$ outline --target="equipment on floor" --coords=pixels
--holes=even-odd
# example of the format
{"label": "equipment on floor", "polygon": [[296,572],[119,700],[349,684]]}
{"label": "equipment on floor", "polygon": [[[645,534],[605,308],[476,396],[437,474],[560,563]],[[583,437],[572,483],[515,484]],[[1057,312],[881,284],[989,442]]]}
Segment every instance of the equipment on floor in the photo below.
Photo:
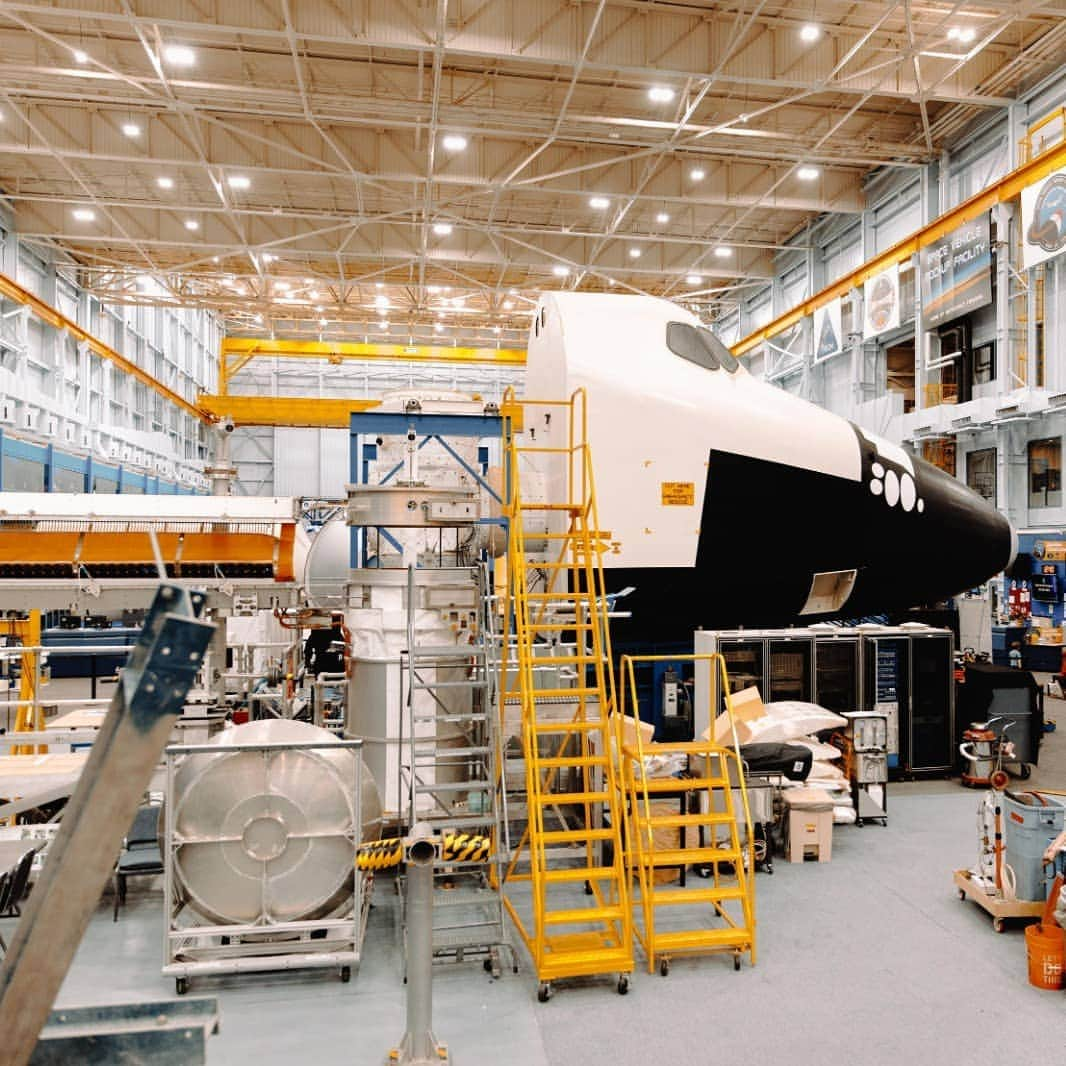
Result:
{"label": "equipment on floor", "polygon": [[[964,666],[962,683],[956,686],[956,723],[960,732],[955,745],[970,739],[960,731],[965,727],[973,728],[972,723],[985,723],[999,736],[1009,726],[1013,755],[1004,759],[1005,769],[1023,779],[1029,778],[1032,767],[1038,764],[1044,721],[1044,694],[1030,672],[986,663],[969,663]],[[976,772],[960,760],[963,772],[977,777],[987,776]]]}
{"label": "equipment on floor", "polygon": [[427,823],[420,823],[414,827],[404,843],[406,858],[406,905],[405,909],[406,979],[406,1031],[399,1045],[390,1051],[386,1061],[389,1066],[446,1066],[451,1060],[446,1046],[438,1041],[432,1030],[432,971],[434,947],[433,911],[434,899],[434,866],[441,854],[441,838],[434,835],[433,827]]}
{"label": "equipment on floor", "polygon": [[346,982],[359,961],[368,903],[363,872],[354,868],[361,841],[379,836],[380,802],[375,784],[362,759],[362,741],[342,741],[326,730],[292,720],[272,719],[237,726],[220,734],[212,744],[167,748],[167,802],[164,818],[166,955],[162,973],[174,977],[180,995],[194,976],[301,968],[336,968]]}
{"label": "equipment on floor", "polygon": [[1047,897],[1055,875],[1055,866],[1044,862],[1044,854],[1048,846],[1066,826],[1066,805],[1059,799],[1043,795],[1038,791],[1004,794],[1005,860],[1014,873],[1015,896],[1019,899],[1043,902]]}
{"label": "equipment on floor", "polygon": [[822,788],[789,789],[784,796],[788,811],[786,834],[789,860],[793,863],[801,863],[812,854],[820,864],[831,860],[833,824],[833,805],[831,796]]}
{"label": "equipment on floor", "polygon": [[114,859],[172,729],[215,628],[200,619],[206,596],[174,584],[160,585],[137,644],[131,654],[76,789],[65,810],[62,824],[0,968],[0,1028],[5,1066],[26,1066],[96,904],[112,871]]}
{"label": "equipment on floor", "polygon": [[[961,783],[967,787],[1000,789],[1005,787],[1008,779],[1002,762],[1012,760],[1014,756],[1013,746],[1003,733],[997,733],[990,722],[973,722],[963,734],[963,741],[958,748],[967,765],[961,776]],[[1011,728],[1011,723],[1007,723],[1005,729]]]}
{"label": "equipment on floor", "polygon": [[886,715],[874,712],[842,712],[848,723],[841,735],[834,735],[833,742],[840,740],[845,760],[845,772],[851,784],[852,798],[856,813],[856,826],[863,826],[868,820],[879,820],[883,826],[887,823],[887,791],[888,785],[887,744],[888,722]]}

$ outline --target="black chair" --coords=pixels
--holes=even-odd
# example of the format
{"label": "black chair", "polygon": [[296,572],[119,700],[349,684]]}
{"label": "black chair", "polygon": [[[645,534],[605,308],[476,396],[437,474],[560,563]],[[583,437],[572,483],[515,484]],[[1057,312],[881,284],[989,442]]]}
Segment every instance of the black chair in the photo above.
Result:
{"label": "black chair", "polygon": [[145,806],[139,808],[128,834],[114,870],[114,902],[113,921],[117,922],[119,907],[126,901],[126,880],[132,876],[161,875],[164,871],[162,856],[158,843],[158,826],[161,806]]}
{"label": "black chair", "polygon": [[0,900],[0,918],[11,917],[22,917],[19,905],[26,894],[34,858],[37,848],[30,848],[22,856],[10,875],[10,882],[9,895],[6,901]]}
{"label": "black chair", "polygon": [[[8,907],[11,893],[11,889],[13,877],[13,872],[6,872],[0,875],[0,914]],[[2,935],[0,934],[0,949],[6,955],[7,947]]]}

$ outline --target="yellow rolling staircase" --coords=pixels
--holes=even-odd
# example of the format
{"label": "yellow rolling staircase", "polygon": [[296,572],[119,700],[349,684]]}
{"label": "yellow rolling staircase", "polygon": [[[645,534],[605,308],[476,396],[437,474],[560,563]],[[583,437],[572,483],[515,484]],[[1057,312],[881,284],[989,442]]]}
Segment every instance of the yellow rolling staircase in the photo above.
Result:
{"label": "yellow rolling staircase", "polygon": [[[608,537],[598,526],[583,390],[564,402],[525,401],[520,407],[527,422],[533,412],[556,418],[557,433],[567,426],[566,444],[518,446],[512,419],[505,419],[506,515],[510,519],[504,620],[514,637],[514,652],[502,655],[501,708],[510,700],[521,705],[521,735],[526,773],[527,826],[504,876],[505,884],[531,883],[532,923],[524,922],[509,892],[504,903],[533,958],[540,984],[538,998],[546,1002],[557,979],[611,974],[620,994],[628,991],[633,955],[631,912],[622,843],[622,795],[615,777],[619,737],[601,555]],[[522,495],[520,468],[529,462],[565,469],[565,499],[538,503]],[[529,562],[525,523],[543,523],[535,539],[548,547],[545,562]],[[504,412],[518,409],[512,395],[504,399]]]}
{"label": "yellow rolling staircase", "polygon": [[[733,742],[732,749],[704,739],[686,743],[645,743],[639,729],[630,730],[622,750],[622,777],[628,801],[627,865],[640,891],[633,904],[641,916],[634,932],[645,952],[649,973],[658,965],[661,975],[667,976],[672,956],[730,952],[737,970],[746,951],[755,964],[754,841],[742,764],[739,759],[726,665],[722,655],[622,657],[623,689],[622,712],[639,719],[635,664],[662,661],[707,662],[720,679]],[[684,755],[687,776],[652,777],[648,774],[647,756]],[[694,864],[710,876],[695,887],[663,883],[657,874],[671,867],[683,869]],[[746,844],[741,840],[738,820],[747,828]],[[691,833],[699,834],[695,846],[685,846]]]}

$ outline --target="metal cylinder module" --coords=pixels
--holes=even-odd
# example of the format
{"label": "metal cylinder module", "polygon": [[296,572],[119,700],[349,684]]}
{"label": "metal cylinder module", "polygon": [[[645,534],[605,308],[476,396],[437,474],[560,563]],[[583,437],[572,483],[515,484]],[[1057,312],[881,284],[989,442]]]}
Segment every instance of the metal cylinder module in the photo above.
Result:
{"label": "metal cylinder module", "polygon": [[[381,807],[377,786],[365,762],[358,773],[357,753],[345,747],[329,731],[303,723],[282,719],[254,722],[224,731],[217,740],[218,753],[196,753],[183,758],[175,773],[169,813],[176,846],[173,873],[185,901],[209,922],[268,924],[322,918],[330,915],[351,899],[357,810],[363,841],[376,839],[380,833]],[[271,749],[247,749],[241,745],[272,745]],[[355,782],[361,781],[357,803]]]}

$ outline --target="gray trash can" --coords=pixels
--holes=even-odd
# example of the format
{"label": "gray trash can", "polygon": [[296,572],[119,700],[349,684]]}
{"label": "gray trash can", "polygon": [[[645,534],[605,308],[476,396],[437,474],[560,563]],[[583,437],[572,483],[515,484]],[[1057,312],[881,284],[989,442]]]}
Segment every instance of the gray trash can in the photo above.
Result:
{"label": "gray trash can", "polygon": [[1042,901],[1046,899],[1055,875],[1053,866],[1044,867],[1043,854],[1049,843],[1063,830],[1066,819],[1066,805],[1054,796],[1038,796],[1033,793],[1003,795],[1003,822],[1005,827],[1006,861],[1013,869],[1016,881],[1016,895],[1019,900]]}

